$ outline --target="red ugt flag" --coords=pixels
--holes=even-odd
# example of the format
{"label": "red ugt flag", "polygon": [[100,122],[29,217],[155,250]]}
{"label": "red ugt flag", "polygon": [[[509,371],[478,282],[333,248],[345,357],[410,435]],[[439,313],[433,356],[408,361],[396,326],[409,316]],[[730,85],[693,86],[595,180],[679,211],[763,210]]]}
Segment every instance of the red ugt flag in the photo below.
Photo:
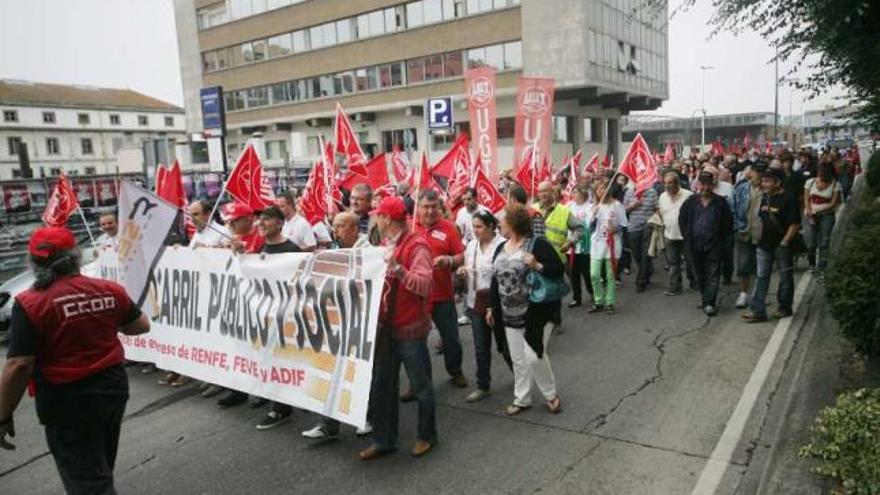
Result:
{"label": "red ugt flag", "polygon": [[262,165],[253,145],[248,145],[236,164],[226,183],[226,191],[238,201],[246,204],[255,210],[262,210],[274,204],[275,200],[274,194],[269,183],[264,174]]}
{"label": "red ugt flag", "polygon": [[73,190],[67,176],[62,172],[57,181],[54,189],[49,199],[42,218],[45,224],[52,227],[61,227],[66,224],[70,216],[79,206],[77,195]]}
{"label": "red ugt flag", "polygon": [[366,176],[359,167],[365,166],[367,162],[367,158],[362,149],[353,130],[349,119],[342,107],[337,101],[336,110],[336,116],[335,131],[336,145],[335,152],[346,155],[349,170]]}
{"label": "red ugt flag", "polygon": [[493,214],[505,207],[507,202],[481,168],[476,170],[476,175],[474,183],[474,188],[477,194],[477,202],[490,210]]}
{"label": "red ugt flag", "polygon": [[642,192],[651,187],[658,179],[658,175],[656,167],[648,146],[641,134],[637,134],[619,167],[619,173],[626,175],[635,183],[635,192],[638,197],[641,197]]}

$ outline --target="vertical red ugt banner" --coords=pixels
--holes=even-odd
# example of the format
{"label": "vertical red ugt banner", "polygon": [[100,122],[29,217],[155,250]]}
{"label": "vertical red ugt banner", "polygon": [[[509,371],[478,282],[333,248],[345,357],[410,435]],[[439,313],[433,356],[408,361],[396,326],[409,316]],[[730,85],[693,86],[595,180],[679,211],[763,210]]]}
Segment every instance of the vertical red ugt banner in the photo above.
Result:
{"label": "vertical red ugt banner", "polygon": [[491,67],[482,67],[476,69],[468,70],[465,75],[471,136],[475,155],[479,157],[479,161],[487,168],[487,174],[491,180],[496,180],[498,176],[498,155],[496,120],[497,116],[494,93],[496,85],[495,69]]}
{"label": "vertical red ugt banner", "polygon": [[552,116],[553,110],[555,81],[551,78],[520,77],[518,82],[517,105],[515,120],[515,131],[514,164],[521,163],[529,149],[534,147],[537,152],[535,163],[542,163],[545,158],[550,159],[550,147],[552,140]]}

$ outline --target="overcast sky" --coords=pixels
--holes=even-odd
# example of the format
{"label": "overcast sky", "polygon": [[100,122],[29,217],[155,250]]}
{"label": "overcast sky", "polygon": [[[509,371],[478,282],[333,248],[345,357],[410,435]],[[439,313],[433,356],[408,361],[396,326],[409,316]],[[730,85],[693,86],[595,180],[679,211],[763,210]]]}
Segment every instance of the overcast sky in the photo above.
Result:
{"label": "overcast sky", "polygon": [[[127,87],[179,105],[183,102],[172,4],[170,0],[0,0],[0,77],[69,84],[86,84],[110,87]],[[750,33],[735,37],[727,33],[707,41],[709,30],[705,25],[711,13],[711,0],[698,0],[699,5],[685,14],[674,16],[670,23],[670,98],[655,114],[687,116],[701,106],[701,84],[700,65],[715,66],[706,76],[706,107],[709,114],[773,110],[774,78],[772,64],[768,64],[773,52],[758,36]],[[779,109],[782,115],[788,115],[790,100],[792,113],[800,114],[803,95],[781,87]],[[807,102],[805,109],[820,108],[833,102],[831,96]],[[670,9],[681,1],[671,0]]]}

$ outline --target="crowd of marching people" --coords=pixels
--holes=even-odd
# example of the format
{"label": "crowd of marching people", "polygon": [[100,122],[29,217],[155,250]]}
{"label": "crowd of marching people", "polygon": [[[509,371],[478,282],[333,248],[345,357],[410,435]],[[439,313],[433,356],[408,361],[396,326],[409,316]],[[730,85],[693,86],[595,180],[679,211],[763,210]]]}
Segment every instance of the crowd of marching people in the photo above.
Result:
{"label": "crowd of marching people", "polygon": [[[417,402],[418,432],[411,454],[422,456],[437,442],[436,412],[428,336],[435,327],[449,384],[462,389],[472,386],[464,371],[460,326],[468,325],[473,335],[476,382],[464,401],[477,402],[492,393],[491,363],[496,350],[513,374],[513,398],[504,412],[512,417],[533,407],[533,384],[549,413],[559,413],[563,407],[547,348],[552,335],[564,333],[562,304],[570,289],[567,308],[586,307],[588,313],[616,313],[620,286],[631,283],[636,294],[655,289],[672,298],[693,290],[703,313],[710,317],[719,313],[721,285],[731,286],[744,322],[766,322],[771,273],[778,273],[777,306],[772,318],[792,316],[795,259],[803,255],[817,278],[823,277],[837,208],[844,202],[856,171],[833,150],[815,152],[762,154],[752,150],[723,156],[703,153],[658,164],[654,182],[637,188],[635,179],[618,170],[588,169],[570,185],[565,178],[540,182],[532,195],[509,174],[501,176],[500,189],[509,200],[497,214],[480,203],[477,190],[464,188],[458,204],[450,205],[436,188],[410,193],[408,185],[374,191],[367,183],[355,184],[342,200],[344,208],[325,222],[312,223],[301,213],[298,198],[290,191],[278,197],[275,204],[259,211],[234,201],[220,208],[220,220],[211,218],[212,204],[197,199],[186,210],[195,228],[187,242],[192,247],[225,247],[240,253],[280,253],[385,246],[388,267],[381,305],[367,426],[355,433],[372,436],[372,445],[359,453],[365,461],[398,449],[399,403]],[[209,384],[201,384],[202,397],[219,396],[220,407],[263,407],[268,401]],[[263,430],[285,423],[294,412],[292,406],[271,402],[255,428]],[[341,424],[325,417],[301,435],[312,440],[338,437]],[[116,221],[111,217],[101,219],[102,244],[112,248]],[[158,383],[176,386],[187,384],[187,378],[168,372]],[[407,385],[400,387],[400,367],[406,371]]]}

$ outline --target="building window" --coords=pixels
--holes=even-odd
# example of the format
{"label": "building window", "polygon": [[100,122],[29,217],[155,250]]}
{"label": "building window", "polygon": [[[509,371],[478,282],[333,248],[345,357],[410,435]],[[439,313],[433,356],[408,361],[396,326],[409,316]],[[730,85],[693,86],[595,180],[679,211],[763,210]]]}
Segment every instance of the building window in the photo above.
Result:
{"label": "building window", "polygon": [[588,118],[583,120],[584,138],[584,142],[593,143],[602,142],[601,126],[602,120],[597,118]]}
{"label": "building window", "polygon": [[11,156],[17,156],[21,145],[21,138],[13,136],[13,137],[7,137],[8,153]]}
{"label": "building window", "polygon": [[463,54],[461,50],[444,54],[444,69],[445,77],[455,77],[463,75]]}
{"label": "building window", "polygon": [[424,24],[424,18],[423,1],[417,1],[406,4],[406,24],[408,28],[413,28],[418,27]]}
{"label": "building window", "polygon": [[402,150],[418,148],[417,133],[415,128],[410,128],[408,129],[404,129],[384,131],[382,133],[383,148],[385,152],[391,152],[395,146]]}
{"label": "building window", "polygon": [[292,51],[291,36],[288,32],[281,35],[275,36],[268,39],[268,54],[269,58],[284,56],[290,54]]}
{"label": "building window", "polygon": [[62,168],[56,167],[52,167],[54,168],[50,168],[50,175],[54,177],[55,177],[59,176],[62,172]]}
{"label": "building window", "polygon": [[147,126],[149,125],[148,116],[146,115],[138,115],[138,125],[141,126]]}
{"label": "building window", "polygon": [[53,112],[42,112],[42,114],[43,122],[47,124],[52,124],[56,123],[56,114]]}
{"label": "building window", "polygon": [[89,114],[85,113],[79,113],[78,116],[78,123],[82,125],[86,125],[90,123],[90,118]]}
{"label": "building window", "polygon": [[573,119],[566,116],[552,116],[553,134],[553,142],[568,143],[572,142],[572,131]]}
{"label": "building window", "polygon": [[443,68],[443,59],[442,55],[427,56],[424,59],[425,80],[429,80],[440,79],[444,77]]}
{"label": "building window", "polygon": [[253,61],[260,61],[266,59],[266,54],[267,46],[265,40],[257,40],[252,43],[253,57]]}
{"label": "building window", "polygon": [[164,123],[166,127],[173,127],[174,125],[174,120],[173,116],[165,116],[164,119]]}
{"label": "building window", "polygon": [[96,175],[96,168],[92,166],[86,166],[88,167],[84,167],[84,174],[87,175]]}
{"label": "building window", "polygon": [[522,44],[520,40],[515,42],[507,43],[504,46],[504,64],[503,69],[522,68]]}
{"label": "building window", "polygon": [[4,118],[4,122],[18,122],[18,114],[16,110],[4,110],[3,113]]}
{"label": "building window", "polygon": [[211,72],[217,70],[217,51],[210,51],[203,54],[203,72]]}
{"label": "building window", "polygon": [[271,160],[283,159],[287,152],[287,144],[285,140],[274,140],[272,141],[266,141],[266,159]]}
{"label": "building window", "polygon": [[437,23],[443,20],[443,16],[441,0],[423,0],[423,5],[424,23],[427,24]]}
{"label": "building window", "polygon": [[83,155],[90,155],[94,154],[93,146],[91,138],[82,138],[81,141],[81,149]]}
{"label": "building window", "polygon": [[336,22],[336,27],[337,37],[338,43],[345,43],[351,41],[353,38],[353,32],[352,23],[351,19],[344,19]]}
{"label": "building window", "polygon": [[57,155],[60,153],[60,149],[59,142],[57,138],[46,138],[46,144],[47,154],[52,155]]}
{"label": "building window", "polygon": [[118,114],[111,114],[109,117],[110,124],[113,125],[120,125],[120,115]]}
{"label": "building window", "polygon": [[292,32],[292,38],[293,52],[296,53],[303,52],[307,50],[306,36],[306,31],[302,30]]}
{"label": "building window", "polygon": [[407,70],[408,80],[410,84],[418,83],[425,80],[424,69],[424,58],[418,58],[407,61]]}

